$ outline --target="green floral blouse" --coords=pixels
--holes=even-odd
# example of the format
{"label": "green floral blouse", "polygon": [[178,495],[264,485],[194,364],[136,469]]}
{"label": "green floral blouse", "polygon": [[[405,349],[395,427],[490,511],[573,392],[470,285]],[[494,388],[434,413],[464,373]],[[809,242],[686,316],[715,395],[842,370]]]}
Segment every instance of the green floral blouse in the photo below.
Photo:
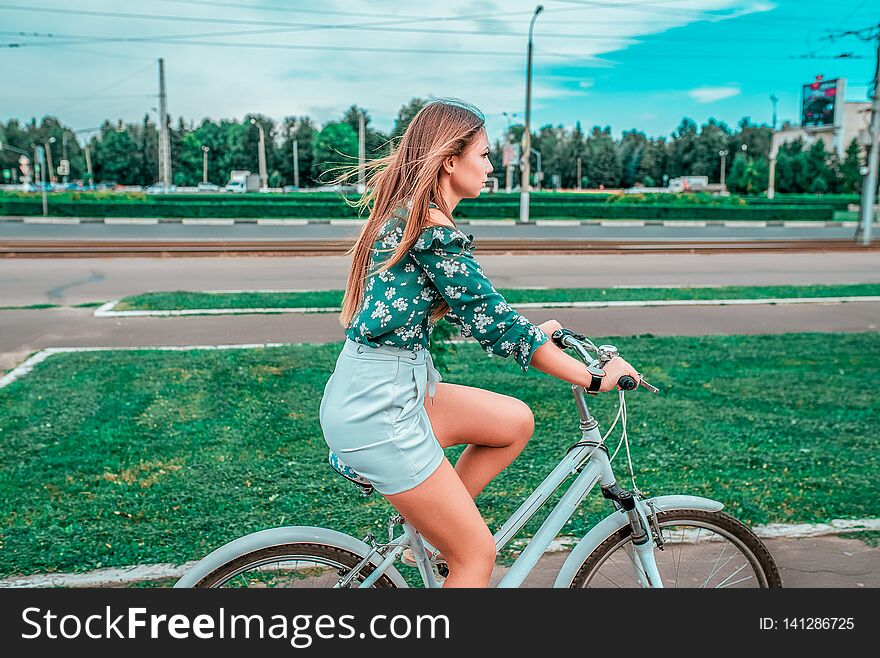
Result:
{"label": "green floral blouse", "polygon": [[428,348],[434,325],[429,319],[432,311],[444,301],[451,307],[444,318],[458,326],[463,337],[474,337],[489,355],[514,356],[523,372],[527,371],[534,351],[549,339],[545,332],[510,307],[487,278],[472,253],[473,235],[466,235],[458,228],[434,225],[425,228],[406,256],[384,272],[374,274],[400,242],[409,211],[401,206],[386,221],[373,246],[370,269],[364,291],[364,298],[345,333],[350,340],[370,346],[388,345],[402,347],[416,351]]}

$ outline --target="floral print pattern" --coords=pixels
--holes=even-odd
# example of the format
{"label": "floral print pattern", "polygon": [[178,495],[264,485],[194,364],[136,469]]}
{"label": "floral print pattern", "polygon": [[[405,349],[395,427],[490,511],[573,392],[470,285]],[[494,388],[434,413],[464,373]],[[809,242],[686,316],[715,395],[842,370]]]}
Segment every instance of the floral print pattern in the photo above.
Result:
{"label": "floral print pattern", "polygon": [[[432,226],[424,230],[406,256],[386,271],[369,275],[361,306],[345,333],[351,340],[371,346],[388,345],[404,347],[416,351],[428,348],[434,324],[429,320],[431,312],[444,300],[451,309],[444,317],[459,327],[462,337],[474,337],[488,355],[513,356],[523,372],[527,371],[534,351],[550,338],[542,330],[511,308],[502,295],[495,290],[472,253],[473,235],[465,235],[458,227]],[[400,242],[406,214],[395,213],[385,224],[374,245],[370,272],[378,268]]]}

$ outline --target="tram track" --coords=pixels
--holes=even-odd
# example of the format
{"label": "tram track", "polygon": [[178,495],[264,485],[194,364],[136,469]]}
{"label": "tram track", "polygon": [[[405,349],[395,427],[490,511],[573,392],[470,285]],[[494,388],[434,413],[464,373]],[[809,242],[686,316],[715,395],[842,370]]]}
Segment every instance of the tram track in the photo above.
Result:
{"label": "tram track", "polygon": [[[253,240],[55,240],[0,239],[0,257],[11,258],[69,257],[194,256],[313,256],[344,255],[353,244],[352,240],[322,239],[257,241]],[[875,251],[880,250],[880,243],[862,247],[851,239],[775,239],[757,240],[725,239],[637,240],[595,239],[503,239],[481,238],[474,242],[475,252],[485,254],[526,254],[545,253],[566,254],[589,253],[697,253],[742,252]]]}

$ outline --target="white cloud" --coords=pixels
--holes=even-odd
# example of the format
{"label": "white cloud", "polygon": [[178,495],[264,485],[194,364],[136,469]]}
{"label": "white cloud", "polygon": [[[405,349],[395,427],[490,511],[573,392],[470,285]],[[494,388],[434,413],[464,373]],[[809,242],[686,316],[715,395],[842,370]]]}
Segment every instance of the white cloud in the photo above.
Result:
{"label": "white cloud", "polygon": [[709,103],[739,95],[742,91],[737,87],[728,87],[718,86],[714,87],[706,86],[692,89],[687,92],[690,97],[701,103]]}
{"label": "white cloud", "polygon": [[[145,3],[134,0],[80,0],[76,9],[235,21],[264,21],[260,24],[126,19],[117,16],[65,15],[0,9],[0,20],[8,30],[93,36],[86,45],[4,49],[6,60],[0,71],[0,88],[15,89],[15,99],[4,100],[0,119],[56,114],[74,128],[97,125],[106,118],[138,121],[156,103],[157,71],[153,68],[101,93],[95,93],[162,56],[166,63],[170,114],[199,122],[203,117],[241,119],[246,112],[259,112],[278,119],[291,114],[308,114],[319,124],[338,117],[353,102],[367,109],[379,130],[390,130],[399,107],[413,97],[452,96],[473,102],[486,113],[489,131],[500,130],[505,121],[501,112],[522,111],[524,78],[525,39],[535,0],[482,0],[452,3],[401,3],[389,0],[326,0],[319,5],[324,14],[296,12],[301,5],[242,1],[239,8],[177,3]],[[708,18],[710,11],[728,10],[737,16],[774,7],[758,0],[687,0],[675,3],[678,11],[665,14],[652,7],[606,7],[553,2],[535,22],[534,109],[547,108],[532,118],[538,124],[552,118],[554,100],[583,94],[593,83],[540,74],[548,69],[581,64],[615,66],[601,55],[621,50],[638,38]],[[441,51],[434,54],[195,45],[191,43],[151,42],[108,43],[100,37],[147,37],[169,39],[175,35],[263,30],[258,34],[182,39],[187,42],[292,45],[302,47],[390,48]],[[339,15],[331,12],[371,13],[372,17]],[[600,28],[604,39],[582,38]],[[455,54],[464,51],[488,51],[505,54]],[[319,30],[302,24],[329,26]]]}

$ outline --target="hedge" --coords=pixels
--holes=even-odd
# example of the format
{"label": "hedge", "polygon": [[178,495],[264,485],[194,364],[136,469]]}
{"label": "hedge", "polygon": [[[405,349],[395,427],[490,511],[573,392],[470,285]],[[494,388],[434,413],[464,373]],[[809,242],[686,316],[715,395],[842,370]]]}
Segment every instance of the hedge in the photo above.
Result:
{"label": "hedge", "polygon": [[[142,217],[165,218],[292,218],[307,219],[358,218],[357,211],[340,200],[302,204],[280,203],[263,203],[247,201],[231,202],[196,201],[174,203],[169,200],[161,203],[119,203],[87,201],[72,202],[54,201],[49,202],[49,215],[63,217]],[[777,221],[782,220],[810,220],[831,221],[834,214],[834,206],[723,206],[636,204],[588,204],[562,201],[550,203],[535,199],[531,204],[530,218],[605,219],[660,219],[749,220]],[[515,202],[485,204],[472,202],[459,204],[455,216],[464,219],[515,219],[519,217],[519,203]],[[41,215],[42,211],[40,198],[25,201],[0,198],[0,215]]]}

